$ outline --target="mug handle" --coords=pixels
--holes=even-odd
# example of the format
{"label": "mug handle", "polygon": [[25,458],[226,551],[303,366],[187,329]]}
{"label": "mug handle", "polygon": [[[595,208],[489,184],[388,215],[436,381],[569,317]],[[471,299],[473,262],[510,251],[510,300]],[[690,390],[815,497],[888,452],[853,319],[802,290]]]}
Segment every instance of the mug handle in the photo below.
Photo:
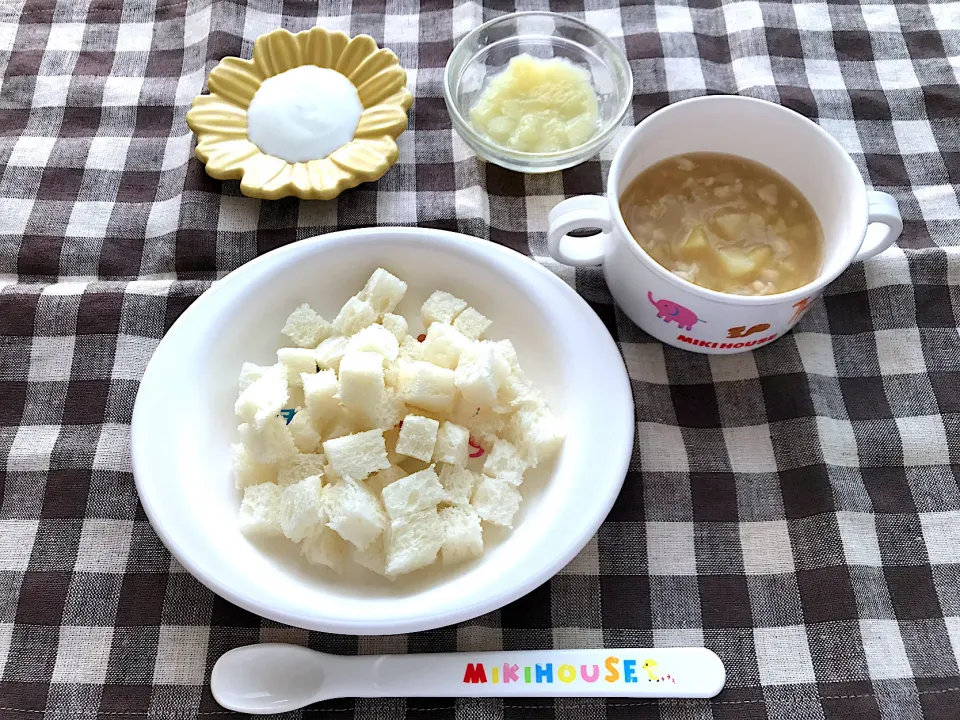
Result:
{"label": "mug handle", "polygon": [[[882,252],[892,245],[902,233],[903,223],[896,201],[892,196],[886,193],[877,191],[868,191],[868,230],[863,243],[853,261],[858,261],[870,258]],[[870,233],[870,227],[874,224],[884,225],[879,232]]]}
{"label": "mug handle", "polygon": [[[575,267],[590,266],[602,264],[605,256],[612,229],[612,225],[607,200],[604,196],[584,195],[565,200],[557,204],[550,212],[548,218],[548,247],[550,255],[558,262]],[[585,228],[599,228],[600,234],[579,238],[569,237],[569,232]]]}

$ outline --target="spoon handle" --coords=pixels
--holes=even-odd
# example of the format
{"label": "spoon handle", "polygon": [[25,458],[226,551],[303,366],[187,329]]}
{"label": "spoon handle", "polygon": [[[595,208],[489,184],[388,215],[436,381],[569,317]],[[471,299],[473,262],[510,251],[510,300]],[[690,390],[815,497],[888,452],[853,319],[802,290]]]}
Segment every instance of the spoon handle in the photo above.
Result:
{"label": "spoon handle", "polygon": [[444,697],[568,697],[709,698],[720,692],[725,682],[725,669],[720,659],[706,648],[625,648],[618,649],[519,651],[384,656],[352,659],[352,695],[366,697],[408,697],[421,696]]}

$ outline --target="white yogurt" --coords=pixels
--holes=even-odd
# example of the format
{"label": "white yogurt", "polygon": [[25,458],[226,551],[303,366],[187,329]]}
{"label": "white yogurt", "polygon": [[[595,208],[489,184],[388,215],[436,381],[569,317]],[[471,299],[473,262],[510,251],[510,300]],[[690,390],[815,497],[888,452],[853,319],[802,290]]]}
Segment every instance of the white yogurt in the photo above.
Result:
{"label": "white yogurt", "polygon": [[345,76],[336,71],[306,64],[267,79],[263,82],[251,101],[247,113],[247,136],[264,153],[294,163],[324,158],[353,139],[363,110],[356,88]]}

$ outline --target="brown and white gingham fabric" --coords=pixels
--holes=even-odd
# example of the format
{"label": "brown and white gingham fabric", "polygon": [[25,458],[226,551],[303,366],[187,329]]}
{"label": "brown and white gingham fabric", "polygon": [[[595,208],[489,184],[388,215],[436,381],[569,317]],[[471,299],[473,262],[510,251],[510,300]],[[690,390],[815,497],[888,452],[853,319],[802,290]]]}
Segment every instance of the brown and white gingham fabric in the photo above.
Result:
{"label": "brown and white gingham fabric", "polygon": [[[452,131],[441,95],[442,66],[457,40],[483,20],[516,9],[512,1],[376,0],[1,0],[0,16],[0,718],[227,718],[208,692],[209,669],[221,652],[241,644],[278,639],[344,654],[561,647],[705,645],[720,654],[728,669],[727,689],[713,701],[548,700],[342,700],[302,713],[316,718],[510,718],[756,720],[960,718],[960,400],[960,205],[960,3],[923,3],[679,0],[618,4],[610,0],[538,0],[519,7],[570,12],[607,32],[629,56],[636,84],[629,125],[670,102],[706,93],[739,93],[780,102],[819,122],[849,151],[869,184],[896,196],[906,223],[900,246],[843,274],[791,335],[751,354],[710,358],[664,347],[639,331],[613,304],[598,270],[561,268],[544,257],[546,212],[564,196],[599,192],[617,141],[598,158],[560,174],[526,177],[479,163]],[[576,560],[550,582],[509,607],[459,626],[405,637],[361,638],[311,633],[262,620],[211,594],[169,558],[138,505],[130,465],[128,428],[139,378],[157,343],[179,314],[218,277],[271,248],[337,229],[389,224],[441,227],[486,238],[538,258],[584,295],[618,341],[631,376],[637,409],[637,449],[622,494],[604,526]],[[364,185],[331,202],[261,201],[240,196],[237,183],[210,180],[194,157],[184,115],[210,69],[225,55],[250,56],[255,37],[277,27],[300,30],[316,25],[371,35],[399,55],[416,98],[397,164],[379,183]]]}

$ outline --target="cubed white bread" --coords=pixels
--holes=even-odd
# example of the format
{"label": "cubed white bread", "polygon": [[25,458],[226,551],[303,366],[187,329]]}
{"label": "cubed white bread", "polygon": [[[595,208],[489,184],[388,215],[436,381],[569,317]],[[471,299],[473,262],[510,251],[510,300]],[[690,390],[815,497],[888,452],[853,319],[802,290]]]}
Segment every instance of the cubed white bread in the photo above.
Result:
{"label": "cubed white bread", "polygon": [[252,485],[245,488],[239,512],[239,528],[242,533],[253,536],[277,536],[282,535],[279,511],[281,495],[281,488],[274,483],[267,482],[262,484]]}
{"label": "cubed white bread", "polygon": [[396,446],[397,453],[428,462],[432,459],[439,428],[439,422],[433,419],[412,414],[408,414],[403,420]]}
{"label": "cubed white bread", "polygon": [[381,536],[371,543],[362,551],[353,546],[349,546],[349,556],[354,562],[367,569],[379,575],[394,579],[386,574],[386,556],[384,548],[384,538]]}
{"label": "cubed white bread", "polygon": [[485,450],[489,450],[492,445],[501,434],[510,416],[501,415],[488,408],[481,408],[468,402],[460,396],[457,400],[452,416],[452,420],[468,429],[472,439],[480,444]]}
{"label": "cubed white bread", "polygon": [[336,417],[334,422],[325,429],[322,435],[324,441],[334,439],[341,438],[345,436],[353,434],[358,431],[345,415],[344,416]]}
{"label": "cubed white bread", "polygon": [[302,381],[301,374],[313,374],[317,372],[317,367],[314,349],[298,348],[280,348],[277,352],[279,364],[283,366],[286,371],[288,387],[302,387]]}
{"label": "cubed white bread", "polygon": [[517,353],[515,348],[509,339],[504,339],[494,343],[500,350],[501,354],[510,366],[511,373],[522,372]]}
{"label": "cubed white bread", "polygon": [[230,452],[232,471],[235,485],[238,489],[257,484],[277,481],[277,466],[257,462],[242,443],[235,443],[231,445]]}
{"label": "cubed white bread", "polygon": [[438,290],[431,294],[429,298],[425,301],[421,309],[421,317],[424,328],[428,328],[432,323],[437,322],[451,324],[460,313],[468,306],[467,302],[454,296],[447,292]]}
{"label": "cubed white bread", "polygon": [[324,468],[327,462],[324,454],[297,454],[279,468],[277,479],[277,484],[284,486],[290,485],[312,476],[324,477]]}
{"label": "cubed white bread", "polygon": [[445,499],[445,492],[432,465],[423,470],[399,479],[383,488],[381,495],[385,509],[390,518],[394,520],[405,517],[422,510],[432,508]]}
{"label": "cubed white bread", "polygon": [[368,302],[379,315],[392,312],[402,299],[407,289],[407,283],[381,268],[377,268],[373,273],[359,294],[359,298]]}
{"label": "cubed white bread", "polygon": [[407,320],[403,316],[390,313],[386,313],[381,316],[380,324],[394,335],[399,345],[408,334],[409,328]]}
{"label": "cubed white bread", "polygon": [[497,402],[493,407],[496,412],[508,414],[526,405],[544,404],[542,397],[539,392],[521,371],[514,371],[509,375],[501,386],[498,395]]}
{"label": "cubed white bread", "polygon": [[461,354],[472,342],[452,326],[441,323],[433,323],[427,330],[425,339],[421,344],[421,360],[450,369],[456,369]]}
{"label": "cubed white bread", "polygon": [[334,531],[327,526],[320,526],[316,532],[304,538],[300,544],[301,554],[310,564],[324,566],[329,568],[338,574],[342,572],[344,564],[348,556],[348,550],[351,546]]}
{"label": "cubed white bread", "polygon": [[301,348],[314,348],[332,333],[332,326],[321,316],[314,311],[306,302],[295,309],[287,319],[281,332]]}
{"label": "cubed white bread", "polygon": [[389,460],[392,465],[396,465],[408,458],[396,452],[396,444],[399,437],[399,427],[393,427],[383,432],[387,454]]}
{"label": "cubed white bread", "polygon": [[445,538],[444,527],[435,508],[429,508],[392,522],[387,532],[385,545],[386,555],[386,574],[394,576],[409,573],[427,566],[434,562]]}
{"label": "cubed white bread", "polygon": [[445,501],[454,504],[469,504],[472,499],[474,492],[481,478],[479,474],[459,465],[445,465],[438,476],[445,493]]}
{"label": "cubed white bread", "polygon": [[335,336],[326,339],[319,344],[314,353],[316,362],[320,369],[329,369],[338,370],[343,354],[345,353],[349,338],[341,336]]}
{"label": "cubed white bread", "polygon": [[249,423],[259,427],[269,418],[275,416],[284,408],[289,396],[286,370],[282,366],[278,365],[272,367],[244,390],[240,394],[235,404],[235,413],[242,423]]}
{"label": "cubed white bread", "polygon": [[382,325],[369,325],[349,339],[347,343],[347,352],[372,352],[382,356],[385,362],[393,362],[400,353],[400,344],[391,332]]}
{"label": "cubed white bread", "polygon": [[278,415],[267,418],[259,428],[253,425],[246,423],[241,424],[238,429],[241,440],[251,457],[258,462],[265,464],[281,464],[290,460],[299,453],[283,417]]}
{"label": "cubed white bread", "polygon": [[392,428],[398,424],[407,414],[407,410],[406,405],[402,397],[395,388],[387,387],[382,401],[377,411],[375,421],[371,424],[375,427],[385,430]]}
{"label": "cubed white bread", "polygon": [[402,363],[399,370],[398,387],[405,402],[409,405],[427,410],[439,412],[449,412],[453,405],[456,395],[455,372],[426,362],[416,361]]}
{"label": "cubed white bread", "polygon": [[480,481],[474,493],[471,504],[477,512],[482,520],[501,526],[512,527],[513,519],[519,508],[521,496],[516,486],[498,478],[483,476]]}
{"label": "cubed white bread", "polygon": [[391,362],[397,359],[399,352],[399,342],[393,334],[383,326],[378,324],[373,324],[359,331],[349,339],[346,349],[346,353],[361,352],[372,352],[381,355],[385,362]]}
{"label": "cubed white bread", "polygon": [[560,448],[566,434],[560,422],[543,403],[536,404],[532,403],[523,406],[512,416],[505,433],[517,447],[530,466],[534,467],[553,456]]}
{"label": "cubed white bread", "polygon": [[397,465],[392,465],[386,469],[373,474],[365,481],[367,487],[379,497],[385,487],[407,476],[407,473]]}
{"label": "cubed white bread", "polygon": [[465,427],[445,420],[439,427],[434,450],[433,460],[437,462],[463,466],[468,460],[469,448],[469,431]]}
{"label": "cubed white bread", "polygon": [[464,400],[481,408],[490,408],[496,403],[498,391],[510,373],[509,364],[496,344],[486,341],[479,341],[473,343],[462,352],[456,371],[455,383]]}
{"label": "cubed white bread", "polygon": [[494,443],[492,448],[487,454],[482,469],[483,474],[503,480],[517,486],[521,485],[523,474],[529,467],[527,462],[523,459],[515,446],[507,440],[497,439]]}
{"label": "cubed white bread", "polygon": [[377,353],[369,352],[350,352],[344,355],[340,365],[338,399],[350,416],[362,424],[375,424],[385,397],[385,387],[383,375],[383,357]]}
{"label": "cubed white bread", "polygon": [[480,556],[484,551],[481,520],[475,509],[469,505],[458,505],[442,509],[439,513],[439,518],[444,529],[444,539],[441,548],[442,561],[444,565],[451,565],[463,562]]}
{"label": "cubed white bread", "polygon": [[399,358],[408,361],[417,361],[422,359],[422,343],[418,341],[414,336],[408,335],[400,341]]}
{"label": "cubed white bread", "polygon": [[323,444],[324,453],[338,476],[345,479],[349,478],[360,480],[379,470],[387,469],[391,465],[387,458],[382,430],[371,430],[327,440]]}
{"label": "cubed white bread", "polygon": [[329,527],[335,531],[343,538],[361,550],[365,549],[381,534],[389,523],[380,501],[364,484],[346,477],[335,484],[327,486],[325,501]]}
{"label": "cubed white bread", "polygon": [[350,336],[377,321],[377,313],[371,305],[366,301],[354,296],[349,299],[344,305],[333,322],[334,330],[343,336]]}
{"label": "cubed white bread", "polygon": [[279,519],[282,531],[287,538],[296,543],[314,533],[327,522],[327,517],[323,487],[319,476],[311,476],[291,485],[282,488],[279,506]]}
{"label": "cubed white bread", "polygon": [[493,322],[487,318],[472,307],[466,307],[456,318],[452,325],[465,336],[471,340],[479,340]]}
{"label": "cubed white bread", "polygon": [[331,369],[325,369],[313,374],[303,374],[301,378],[306,408],[317,427],[322,428],[342,411],[339,399],[337,397],[339,386],[335,371]]}
{"label": "cubed white bread", "polygon": [[238,382],[238,388],[241,393],[254,382],[262,377],[270,368],[270,366],[262,366],[249,362],[243,362]]}
{"label": "cubed white bread", "polygon": [[295,444],[299,452],[309,454],[316,453],[319,449],[321,437],[315,428],[312,418],[309,412],[303,408],[297,408],[295,414],[288,424],[288,428],[293,438]]}

